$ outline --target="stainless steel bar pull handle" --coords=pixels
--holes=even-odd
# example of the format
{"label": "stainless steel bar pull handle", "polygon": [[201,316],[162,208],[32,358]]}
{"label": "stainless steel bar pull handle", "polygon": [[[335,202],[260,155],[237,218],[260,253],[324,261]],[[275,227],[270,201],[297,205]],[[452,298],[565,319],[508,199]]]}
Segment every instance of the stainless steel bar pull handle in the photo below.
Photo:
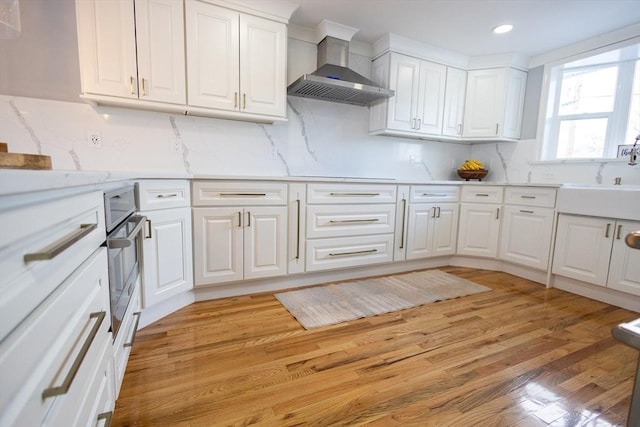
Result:
{"label": "stainless steel bar pull handle", "polygon": [[295,259],[299,259],[300,257],[300,245],[301,233],[300,235],[301,227],[300,223],[301,217],[301,204],[299,199],[296,200],[297,212],[297,225],[296,246],[296,255]]}
{"label": "stainless steel bar pull handle", "polygon": [[157,195],[157,198],[171,198],[178,197],[178,194],[176,193],[173,193],[169,194],[161,194]]}
{"label": "stainless steel bar pull handle", "polygon": [[437,218],[440,218],[441,212],[441,208],[439,207],[437,207]]}
{"label": "stainless steel bar pull handle", "polygon": [[458,124],[457,130],[457,134],[460,135],[462,135],[462,124]]}
{"label": "stainless steel bar pull handle", "polygon": [[500,208],[497,208],[496,213],[496,219],[495,217],[496,221],[498,218],[499,220]]}
{"label": "stainless steel bar pull handle", "polygon": [[445,193],[422,193],[422,196],[429,197],[447,197],[447,194]]}
{"label": "stainless steel bar pull handle", "polygon": [[103,427],[110,427],[111,425],[112,418],[113,414],[113,411],[108,411],[110,412],[106,412],[98,414],[97,419],[98,422],[103,420],[105,421]]}
{"label": "stainless steel bar pull handle", "polygon": [[142,83],[142,96],[146,96],[147,95],[146,91],[146,87],[145,80],[144,78],[141,79]]}
{"label": "stainless steel bar pull handle", "polygon": [[622,226],[620,223],[617,227],[616,238],[618,240],[622,239],[621,238],[621,232]]}
{"label": "stainless steel bar pull handle", "polygon": [[251,216],[250,212],[247,212],[247,226],[250,227],[251,227]]}
{"label": "stainless steel bar pull handle", "polygon": [[246,109],[246,93],[243,93],[243,109]]}
{"label": "stainless steel bar pull handle", "polygon": [[95,312],[90,314],[89,319],[96,319],[96,320],[80,350],[70,368],[61,385],[47,388],[42,392],[42,399],[66,394],[69,390],[74,379],[79,369],[102,324],[106,315],[105,310],[100,312]]}
{"label": "stainless steel bar pull handle", "polygon": [[611,223],[607,223],[605,233],[605,237],[608,238],[609,236],[610,231]]}
{"label": "stainless steel bar pull handle", "polygon": [[412,122],[411,128],[413,129],[417,129],[416,124],[416,118],[414,118],[413,117]]}
{"label": "stainless steel bar pull handle", "polygon": [[364,192],[360,193],[350,192],[346,192],[342,193],[338,192],[332,192],[331,191],[330,196],[337,197],[348,197],[352,196],[359,197],[370,197],[379,196],[380,194],[381,193],[375,192]]}
{"label": "stainless steel bar pull handle", "polygon": [[222,197],[265,197],[267,193],[220,193],[221,198]]}
{"label": "stainless steel bar pull handle", "polygon": [[496,128],[495,132],[497,136],[499,134],[498,130],[499,132],[499,125],[500,124],[496,123]]}
{"label": "stainless steel bar pull handle", "polygon": [[147,225],[147,236],[144,237],[147,239],[151,239],[152,237],[152,223],[150,219],[147,219],[146,223]]}
{"label": "stainless steel bar pull handle", "polygon": [[130,92],[132,95],[135,94],[134,89],[134,82],[135,80],[133,76],[130,76]]}
{"label": "stainless steel bar pull handle", "polygon": [[526,195],[522,195],[519,197],[526,199],[534,199],[537,197],[535,196]]}
{"label": "stainless steel bar pull handle", "polygon": [[400,244],[399,249],[403,249],[404,247],[404,243],[405,225],[405,221],[406,211],[407,201],[406,199],[402,199],[403,204],[402,217],[401,222],[402,220],[401,236],[401,240]]}
{"label": "stainless steel bar pull handle", "polygon": [[377,218],[372,218],[370,219],[359,219],[339,220],[331,220],[328,222],[332,224],[353,223],[366,223],[377,222],[380,220]]}
{"label": "stainless steel bar pull handle", "polygon": [[486,193],[476,193],[475,195],[478,197],[487,197],[490,195]]}
{"label": "stainless steel bar pull handle", "polygon": [[534,211],[530,210],[520,210],[521,214],[522,213],[534,214]]}
{"label": "stainless steel bar pull handle", "polygon": [[59,240],[44,248],[38,252],[25,254],[23,258],[25,263],[34,261],[49,260],[53,259],[97,228],[97,224],[81,224],[79,229],[73,232],[64,238]]}
{"label": "stainless steel bar pull handle", "polygon": [[436,218],[436,207],[432,207],[431,210],[432,208],[432,216],[430,217],[435,218]]}
{"label": "stainless steel bar pull handle", "polygon": [[234,92],[234,109],[238,108],[238,92]]}
{"label": "stainless steel bar pull handle", "polygon": [[353,251],[349,252],[333,253],[329,253],[329,256],[335,257],[338,256],[342,256],[355,255],[364,254],[375,253],[379,251],[376,249],[371,249],[369,250]]}
{"label": "stainless steel bar pull handle", "polygon": [[133,328],[132,336],[131,337],[131,341],[127,343],[124,343],[123,346],[124,348],[131,347],[134,345],[137,330],[141,314],[141,312],[134,312],[133,314],[136,318]]}
{"label": "stainless steel bar pull handle", "polygon": [[240,211],[236,213],[238,213],[238,227],[241,228],[242,226],[242,214]]}

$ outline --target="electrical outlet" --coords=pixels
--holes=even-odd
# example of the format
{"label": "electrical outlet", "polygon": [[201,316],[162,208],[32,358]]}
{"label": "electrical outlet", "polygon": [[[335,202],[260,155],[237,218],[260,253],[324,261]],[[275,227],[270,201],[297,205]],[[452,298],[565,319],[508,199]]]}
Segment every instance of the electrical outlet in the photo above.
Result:
{"label": "electrical outlet", "polygon": [[102,142],[101,133],[98,131],[88,131],[87,136],[88,145],[91,147],[96,148],[102,148]]}

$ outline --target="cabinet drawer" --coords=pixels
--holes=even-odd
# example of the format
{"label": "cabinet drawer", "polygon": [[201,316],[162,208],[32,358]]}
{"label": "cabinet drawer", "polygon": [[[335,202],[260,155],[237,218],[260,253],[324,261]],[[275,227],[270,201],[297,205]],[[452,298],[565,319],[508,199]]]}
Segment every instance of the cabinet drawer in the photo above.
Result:
{"label": "cabinet drawer", "polygon": [[393,233],[395,221],[395,205],[312,205],[307,207],[307,238],[352,236],[374,234]]}
{"label": "cabinet drawer", "polygon": [[463,202],[486,203],[502,203],[503,199],[503,187],[497,186],[488,186],[475,185],[471,186],[462,186],[461,201]]}
{"label": "cabinet drawer", "polygon": [[375,236],[366,236],[342,238],[308,240],[307,245],[306,257],[307,263],[307,271],[316,271],[367,265],[387,262],[391,262],[393,257],[393,235],[379,235]]}
{"label": "cabinet drawer", "polygon": [[[0,311],[2,318],[0,325],[0,341],[12,330],[53,291],[88,257],[105,241],[105,230],[103,197],[102,192],[92,192],[43,203],[39,203],[0,211]],[[34,255],[49,252],[51,259],[31,260]]]}
{"label": "cabinet drawer", "polygon": [[[67,405],[80,399],[86,394],[86,386],[89,381],[105,345],[111,343],[108,285],[107,257],[105,248],[100,248],[84,263],[43,303],[20,324],[2,343],[0,349],[0,382],[4,391],[0,394],[0,425],[40,425],[47,413],[62,405]],[[70,384],[65,393],[55,391],[55,387],[61,387],[66,382]]]}
{"label": "cabinet drawer", "polygon": [[556,189],[552,188],[526,187],[507,187],[505,190],[505,204],[522,205],[540,207],[546,207],[551,208],[555,207],[556,195]]}
{"label": "cabinet drawer", "polygon": [[259,182],[228,182],[206,181],[195,181],[192,183],[193,199],[193,206],[251,206],[274,205],[287,205],[287,183]]}
{"label": "cabinet drawer", "polygon": [[411,186],[410,195],[410,203],[422,203],[457,202],[459,199],[460,188],[456,186]]}
{"label": "cabinet drawer", "polygon": [[361,184],[322,183],[324,184],[307,184],[307,203],[312,204],[360,204],[383,203],[396,203],[396,185]]}
{"label": "cabinet drawer", "polygon": [[186,180],[141,180],[136,183],[136,193],[138,210],[142,211],[190,206],[190,199],[189,182]]}
{"label": "cabinet drawer", "polygon": [[139,280],[138,280],[132,297],[127,308],[121,324],[118,333],[113,342],[113,352],[116,390],[115,391],[115,397],[117,398],[123,378],[131,349],[135,339],[140,313],[141,306],[140,295],[140,289],[141,285]]}

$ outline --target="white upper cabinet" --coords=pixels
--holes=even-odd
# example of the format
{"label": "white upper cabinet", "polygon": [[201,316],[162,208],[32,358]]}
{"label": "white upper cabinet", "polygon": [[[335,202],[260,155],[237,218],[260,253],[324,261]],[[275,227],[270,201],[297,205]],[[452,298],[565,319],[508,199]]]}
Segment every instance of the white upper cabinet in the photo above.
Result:
{"label": "white upper cabinet", "polygon": [[76,2],[80,61],[81,66],[82,90],[85,95],[97,95],[169,103],[184,104],[186,100],[184,62],[184,24],[182,0],[137,0],[133,2],[129,0],[83,0]]}
{"label": "white upper cabinet", "polygon": [[504,67],[469,71],[468,73],[463,131],[462,135],[464,139],[486,139],[490,140],[511,139],[518,139],[520,135],[526,80],[526,72]]}
{"label": "white upper cabinet", "polygon": [[242,13],[194,0],[186,2],[188,92],[188,104],[192,106],[282,117],[286,116],[286,24]]}
{"label": "white upper cabinet", "polygon": [[454,137],[461,137],[462,133],[464,109],[465,104],[467,72],[453,67],[448,67],[446,77],[445,94],[443,118],[442,131],[442,135]]}

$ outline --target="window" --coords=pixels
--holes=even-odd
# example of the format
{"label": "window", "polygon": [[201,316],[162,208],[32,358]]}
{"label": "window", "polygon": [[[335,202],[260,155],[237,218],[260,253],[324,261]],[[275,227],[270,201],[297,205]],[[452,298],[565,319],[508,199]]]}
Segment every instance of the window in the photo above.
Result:
{"label": "window", "polygon": [[632,45],[551,66],[548,70],[549,87],[545,119],[541,160],[584,159],[616,158],[619,145],[631,144],[640,132],[640,44]]}

